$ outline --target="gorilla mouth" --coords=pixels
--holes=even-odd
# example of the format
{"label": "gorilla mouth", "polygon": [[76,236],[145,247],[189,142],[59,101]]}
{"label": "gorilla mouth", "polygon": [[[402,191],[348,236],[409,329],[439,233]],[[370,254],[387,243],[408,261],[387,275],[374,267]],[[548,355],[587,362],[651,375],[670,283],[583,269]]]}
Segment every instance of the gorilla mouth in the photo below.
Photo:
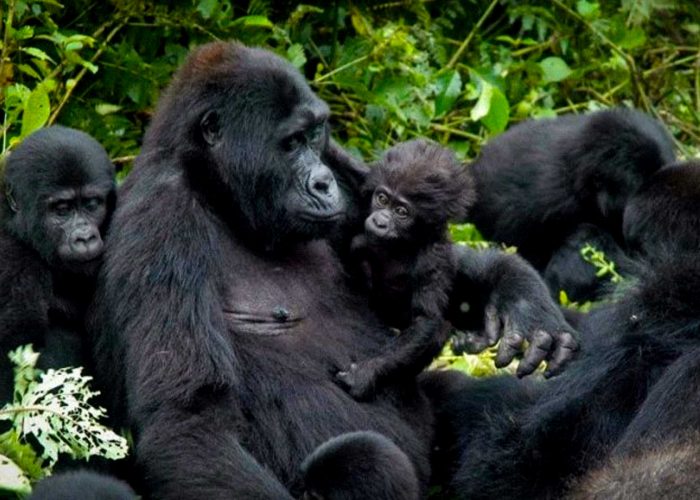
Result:
{"label": "gorilla mouth", "polygon": [[328,222],[340,219],[344,212],[341,210],[337,211],[330,212],[324,211],[307,211],[299,213],[299,218],[312,222]]}

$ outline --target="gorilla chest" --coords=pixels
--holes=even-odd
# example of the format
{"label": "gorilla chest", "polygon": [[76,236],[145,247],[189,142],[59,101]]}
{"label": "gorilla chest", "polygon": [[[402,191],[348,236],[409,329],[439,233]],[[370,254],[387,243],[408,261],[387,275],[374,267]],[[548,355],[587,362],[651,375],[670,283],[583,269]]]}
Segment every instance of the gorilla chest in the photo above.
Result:
{"label": "gorilla chest", "polygon": [[310,244],[309,248],[284,258],[273,259],[240,252],[228,263],[224,284],[223,313],[232,333],[251,334],[265,336],[275,336],[313,328],[313,324],[329,316],[329,309],[339,302],[338,291],[343,285],[339,267],[320,249]]}

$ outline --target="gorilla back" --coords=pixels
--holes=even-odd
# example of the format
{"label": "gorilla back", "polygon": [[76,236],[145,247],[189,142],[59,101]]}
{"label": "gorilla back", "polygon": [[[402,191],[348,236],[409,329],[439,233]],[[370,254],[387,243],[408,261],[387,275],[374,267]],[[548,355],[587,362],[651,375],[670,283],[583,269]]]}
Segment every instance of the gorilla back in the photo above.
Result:
{"label": "gorilla back", "polygon": [[305,457],[323,442],[342,433],[369,429],[382,433],[400,445],[411,460],[424,487],[429,474],[428,457],[432,434],[431,411],[412,380],[387,388],[372,403],[358,403],[333,382],[333,372],[360,357],[374,357],[389,338],[385,329],[368,308],[367,300],[344,286],[342,266],[326,241],[318,240],[344,216],[345,199],[328,164],[342,177],[344,156],[329,145],[326,104],[313,94],[299,72],[271,53],[231,43],[213,43],[199,48],[189,58],[162,99],[145,140],[143,151],[125,186],[114,219],[97,294],[95,352],[104,387],[134,429],[137,459],[151,495],[158,498],[292,498],[287,490]]}

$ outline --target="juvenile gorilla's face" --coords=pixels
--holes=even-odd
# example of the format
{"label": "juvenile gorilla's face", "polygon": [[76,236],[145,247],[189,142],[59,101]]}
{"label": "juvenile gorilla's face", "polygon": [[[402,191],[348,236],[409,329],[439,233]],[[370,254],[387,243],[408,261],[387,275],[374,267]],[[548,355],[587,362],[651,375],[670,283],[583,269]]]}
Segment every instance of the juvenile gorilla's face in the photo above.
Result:
{"label": "juvenile gorilla's face", "polygon": [[104,246],[100,230],[107,216],[107,198],[109,193],[104,187],[87,185],[82,187],[58,190],[43,198],[40,202],[42,206],[40,210],[44,236],[42,244],[41,238],[37,239],[36,245],[46,245],[46,252],[52,252],[56,261],[64,268],[75,271],[91,272],[102,254]]}

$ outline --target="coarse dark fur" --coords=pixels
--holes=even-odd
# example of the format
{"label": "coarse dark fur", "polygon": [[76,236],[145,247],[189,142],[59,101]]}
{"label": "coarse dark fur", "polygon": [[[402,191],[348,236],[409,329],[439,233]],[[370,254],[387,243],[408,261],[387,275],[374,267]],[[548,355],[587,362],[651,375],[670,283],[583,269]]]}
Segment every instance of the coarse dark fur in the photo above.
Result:
{"label": "coarse dark fur", "polygon": [[303,462],[301,468],[303,491],[301,498],[305,500],[419,500],[420,490],[414,467],[403,451],[388,438],[375,432],[359,431],[338,436],[324,443]]}
{"label": "coarse dark fur", "polygon": [[18,346],[31,343],[41,354],[37,366],[42,369],[84,365],[89,355],[89,347],[85,353],[84,314],[94,289],[94,279],[102,253],[102,242],[115,202],[114,168],[102,146],[85,133],[64,127],[54,126],[36,132],[25,139],[8,157],[0,196],[0,347],[0,401],[11,400],[13,388],[13,370],[6,353]]}
{"label": "coarse dark fur", "polygon": [[124,482],[108,476],[85,470],[77,471],[56,474],[42,480],[34,488],[28,500],[73,500],[77,498],[84,500],[134,500],[138,498],[132,489]]}
{"label": "coarse dark fur", "polygon": [[[541,395],[532,402],[492,416],[489,421],[473,438],[464,455],[453,486],[460,498],[561,498],[568,485],[573,479],[602,464],[639,420],[656,424],[669,419],[697,420],[698,406],[694,404],[697,394],[694,377],[675,382],[695,397],[677,397],[681,388],[674,391],[674,400],[664,400],[663,411],[651,395],[658,390],[668,393],[671,385],[665,381],[670,367],[683,369],[690,360],[685,354],[700,347],[700,302],[695,292],[700,285],[700,267],[693,258],[672,256],[640,277],[638,284],[619,302],[597,311],[587,318],[583,334],[584,343],[581,356],[560,376],[540,386]],[[457,421],[461,412],[458,400],[453,403],[453,418]],[[467,408],[473,406],[466,391],[460,397]],[[631,440],[639,442],[639,435]]]}
{"label": "coarse dark fur", "polygon": [[354,238],[352,246],[361,278],[366,282],[371,306],[387,324],[403,331],[381,356],[359,361],[338,374],[339,381],[355,398],[364,399],[373,395],[377,387],[392,379],[412,378],[426,367],[441,350],[449,336],[449,326],[444,320],[457,266],[448,233],[447,222],[464,216],[473,199],[473,186],[469,173],[457,160],[452,151],[429,141],[419,139],[396,145],[387,151],[381,160],[374,164],[361,191],[367,208],[364,232]]}
{"label": "coarse dark fur", "polygon": [[675,159],[671,138],[661,124],[641,112],[624,108],[616,108],[583,115],[565,115],[554,118],[527,121],[513,127],[487,144],[472,166],[476,183],[477,201],[470,213],[471,219],[487,239],[516,246],[519,252],[539,270],[544,270],[553,254],[563,243],[566,237],[582,223],[594,224],[620,244],[622,234],[622,215],[627,200],[654,172]]}
{"label": "coarse dark fur", "polygon": [[625,242],[633,258],[640,258],[653,263],[670,254],[696,253],[700,247],[700,169],[700,160],[690,160],[669,165],[655,173],[630,199],[624,212],[623,229]]}
{"label": "coarse dark fur", "polygon": [[[396,442],[414,466],[422,496],[429,477],[434,418],[430,405],[413,378],[387,386],[371,402],[359,403],[334,382],[334,373],[356,361],[379,355],[390,338],[388,329],[373,313],[366,298],[348,285],[339,255],[348,235],[359,226],[356,188],[365,170],[327,139],[328,106],[314,95],[300,74],[287,62],[267,51],[221,42],[202,46],[191,54],[162,98],[145,138],[143,150],[122,190],[111,228],[94,307],[95,356],[102,388],[111,403],[111,414],[131,427],[135,441],[134,452],[148,495],[157,498],[291,498],[289,490],[304,458],[329,439],[351,431],[373,430]],[[499,297],[502,311],[536,311],[540,301],[540,289],[527,291],[512,307]],[[561,365],[567,354],[560,348],[561,330],[552,328],[549,356]],[[491,283],[490,278],[476,270],[475,277]],[[484,295],[496,295],[496,290],[484,289]],[[542,329],[553,324],[545,317]],[[528,309],[529,299],[538,305]]]}

